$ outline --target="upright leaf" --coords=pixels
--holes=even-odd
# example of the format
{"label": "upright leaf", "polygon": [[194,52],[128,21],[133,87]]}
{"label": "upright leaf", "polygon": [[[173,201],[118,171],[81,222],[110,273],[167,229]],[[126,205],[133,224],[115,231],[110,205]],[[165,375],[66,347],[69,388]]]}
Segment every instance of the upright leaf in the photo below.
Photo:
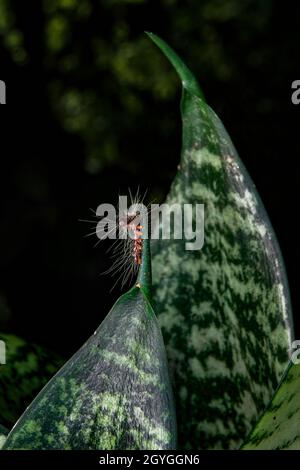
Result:
{"label": "upright leaf", "polygon": [[8,430],[0,424],[0,449],[2,448],[6,439],[8,432]]}
{"label": "upright leaf", "polygon": [[179,446],[185,448],[237,448],[269,401],[287,364],[292,330],[291,309],[286,276],[277,241],[262,203],[248,174],[219,118],[205,102],[192,74],[166,43],[153,34],[148,35],[165,54],[174,66],[182,82],[183,89],[181,107],[183,127],[182,154],[178,171],[165,203],[205,204],[205,238],[202,250],[186,251],[186,240],[159,240],[152,243],[153,261],[154,301],[159,317],[173,374],[177,408]]}
{"label": "upright leaf", "polygon": [[[138,284],[120,298],[94,334],[45,387],[22,416],[7,438],[4,449],[148,449],[174,449],[176,441],[176,425],[174,408],[163,341],[156,317],[149,301],[151,276],[150,269],[150,260],[143,255],[143,264]],[[150,256],[146,246],[146,253]]]}
{"label": "upright leaf", "polygon": [[31,343],[24,339],[17,336],[5,333],[0,333],[0,340],[5,341],[6,351],[6,364],[0,364],[0,414],[1,422],[6,426],[11,428],[37,394],[62,365],[64,361],[60,356],[53,352],[36,344]]}
{"label": "upright leaf", "polygon": [[300,450],[300,365],[290,363],[284,376],[269,406],[243,445],[242,450]]}

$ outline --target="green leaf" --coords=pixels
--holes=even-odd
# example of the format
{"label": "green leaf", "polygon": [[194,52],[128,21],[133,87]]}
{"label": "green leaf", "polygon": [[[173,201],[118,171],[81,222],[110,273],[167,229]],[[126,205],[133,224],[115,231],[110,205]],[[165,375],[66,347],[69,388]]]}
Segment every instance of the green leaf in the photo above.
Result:
{"label": "green leaf", "polygon": [[22,338],[9,334],[0,333],[0,340],[5,341],[6,351],[6,364],[0,364],[0,417],[3,424],[8,427],[12,426],[41,389],[63,364],[63,359],[56,354],[38,345],[30,343]]}
{"label": "green leaf", "polygon": [[269,406],[246,440],[242,447],[242,450],[300,450],[300,365],[290,363],[278,388]]}
{"label": "green leaf", "polygon": [[203,100],[204,100],[204,96],[202,91],[197,81],[189,69],[173,50],[169,46],[167,43],[156,35],[150,32],[146,32],[150,39],[161,49],[175,69],[182,80],[183,88],[187,90],[191,94]]}
{"label": "green leaf", "polygon": [[150,241],[148,238],[143,240],[143,246],[142,263],[138,275],[137,283],[150,303],[152,303],[152,271],[151,262],[150,245]]}
{"label": "green leaf", "polygon": [[195,78],[182,66],[182,62],[166,44],[155,36],[150,36],[173,64],[182,82],[183,91],[181,105],[183,127],[182,154],[178,171],[166,200],[166,204],[205,204],[204,243],[202,250],[186,251],[186,240],[153,240],[151,248],[153,255],[153,298],[166,345],[167,353],[172,369],[177,410],[179,447],[183,448],[206,449],[238,448],[270,400],[287,364],[292,332],[291,307],[285,270],[277,241],[262,203],[250,178],[219,118],[201,97],[195,84]]}
{"label": "green leaf", "polygon": [[45,387],[22,416],[7,438],[4,449],[121,449],[174,449],[176,444],[176,427],[175,414],[162,335],[155,315],[147,296],[150,291],[150,254],[146,248],[138,284],[127,293],[121,296],[94,334]]}

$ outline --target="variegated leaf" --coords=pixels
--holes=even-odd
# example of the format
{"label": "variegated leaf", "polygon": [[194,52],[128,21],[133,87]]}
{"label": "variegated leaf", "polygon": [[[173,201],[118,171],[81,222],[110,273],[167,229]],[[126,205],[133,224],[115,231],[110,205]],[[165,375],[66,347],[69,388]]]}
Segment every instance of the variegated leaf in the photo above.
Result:
{"label": "variegated leaf", "polygon": [[22,416],[7,438],[3,449],[101,449],[105,450],[118,449],[174,449],[176,444],[176,425],[174,408],[163,341],[156,317],[149,301],[151,268],[149,259],[139,277],[139,283],[120,298],[94,334],[45,387]]}
{"label": "variegated leaf", "polygon": [[52,376],[56,373],[63,363],[62,358],[57,354],[42,347],[17,336],[5,333],[0,333],[0,338],[5,344],[6,360],[6,364],[0,364],[0,416],[2,424],[8,427],[12,427],[20,416],[38,393]]}
{"label": "variegated leaf", "polygon": [[166,200],[166,204],[205,204],[204,228],[205,238],[202,250],[186,251],[186,240],[161,240],[152,242],[153,263],[154,299],[166,345],[168,358],[172,367],[177,411],[179,444],[182,448],[205,449],[237,448],[245,437],[271,398],[288,361],[292,331],[291,309],[286,275],[277,241],[262,203],[251,180],[219,118],[205,102],[196,80],[175,53],[157,36],[150,34],[151,39],[159,46],[174,66],[182,81],[183,91],[181,106],[183,126],[182,154],[178,172]]}
{"label": "variegated leaf", "polygon": [[2,448],[6,439],[8,432],[8,430],[6,428],[1,425],[0,426],[0,449]]}
{"label": "variegated leaf", "polygon": [[284,376],[269,406],[246,440],[242,448],[244,450],[300,450],[300,365],[290,363]]}

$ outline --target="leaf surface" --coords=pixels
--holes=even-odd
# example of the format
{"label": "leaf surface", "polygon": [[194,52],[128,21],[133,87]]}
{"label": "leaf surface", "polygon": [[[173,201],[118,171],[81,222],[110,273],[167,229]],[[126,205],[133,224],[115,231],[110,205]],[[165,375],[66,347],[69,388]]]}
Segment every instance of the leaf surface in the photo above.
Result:
{"label": "leaf surface", "polygon": [[0,449],[2,448],[6,439],[8,432],[8,430],[6,428],[1,425],[0,426]]}
{"label": "leaf surface", "polygon": [[1,422],[6,426],[11,428],[30,403],[51,377],[56,373],[63,363],[63,359],[55,353],[38,345],[31,343],[26,340],[15,335],[4,333],[0,333],[0,340],[4,341],[6,353],[6,363],[0,365],[0,412]]}
{"label": "leaf surface", "polygon": [[[193,75],[166,43],[153,34],[148,34],[174,66],[182,82],[182,96],[181,107],[183,130],[181,159],[176,176],[166,200],[167,205],[204,204],[204,246],[199,250],[186,250],[186,240],[152,240],[154,304],[163,333],[173,377],[177,411],[179,444],[180,448],[207,449],[237,448],[248,433],[271,398],[288,361],[292,332],[291,308],[286,275],[279,247],[268,217],[251,179],[219,118],[205,102]],[[203,224],[198,222],[197,234],[202,230]],[[194,209],[193,226],[195,231],[196,223]]]}
{"label": "leaf surface", "polygon": [[176,424],[174,407],[162,335],[155,315],[147,296],[150,295],[151,271],[150,258],[142,266],[138,287],[134,286],[129,292],[121,296],[99,327],[82,347],[63,367],[45,387],[22,416],[7,438],[4,449],[101,449],[105,450],[120,449],[174,449],[176,444]]}
{"label": "leaf surface", "polygon": [[290,363],[284,376],[269,406],[244,443],[242,449],[247,450],[300,450],[300,365]]}

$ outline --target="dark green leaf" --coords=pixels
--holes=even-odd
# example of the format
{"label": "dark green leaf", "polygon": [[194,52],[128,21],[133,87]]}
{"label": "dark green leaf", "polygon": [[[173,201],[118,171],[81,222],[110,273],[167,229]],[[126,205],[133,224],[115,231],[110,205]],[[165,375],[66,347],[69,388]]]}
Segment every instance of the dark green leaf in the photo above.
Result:
{"label": "dark green leaf", "polygon": [[174,408],[163,341],[158,323],[148,298],[150,287],[150,259],[143,263],[138,284],[120,298],[94,334],[45,387],[20,419],[8,437],[4,449],[174,449],[176,441],[176,425]]}
{"label": "dark green leaf", "polygon": [[0,424],[0,449],[2,448],[6,439],[7,433],[8,435],[8,430]]}
{"label": "dark green leaf", "polygon": [[300,450],[300,365],[291,363],[288,368],[269,406],[245,442],[242,448],[244,450]]}
{"label": "dark green leaf", "polygon": [[205,204],[205,240],[202,250],[190,251],[185,250],[186,240],[166,240],[152,241],[153,261],[154,301],[165,340],[169,361],[172,367],[177,407],[179,446],[185,448],[235,448],[239,446],[271,398],[288,361],[292,326],[290,302],[286,275],[277,241],[264,208],[252,182],[219,118],[201,97],[194,79],[173,51],[160,38],[150,36],[171,61],[182,81],[183,91],[181,106],[183,126],[182,156],[177,174],[165,203]]}
{"label": "dark green leaf", "polygon": [[63,364],[63,360],[56,354],[35,344],[29,342],[14,335],[0,333],[0,340],[4,340],[6,347],[6,364],[0,365],[0,419],[4,426],[11,427],[12,426],[41,389]]}

